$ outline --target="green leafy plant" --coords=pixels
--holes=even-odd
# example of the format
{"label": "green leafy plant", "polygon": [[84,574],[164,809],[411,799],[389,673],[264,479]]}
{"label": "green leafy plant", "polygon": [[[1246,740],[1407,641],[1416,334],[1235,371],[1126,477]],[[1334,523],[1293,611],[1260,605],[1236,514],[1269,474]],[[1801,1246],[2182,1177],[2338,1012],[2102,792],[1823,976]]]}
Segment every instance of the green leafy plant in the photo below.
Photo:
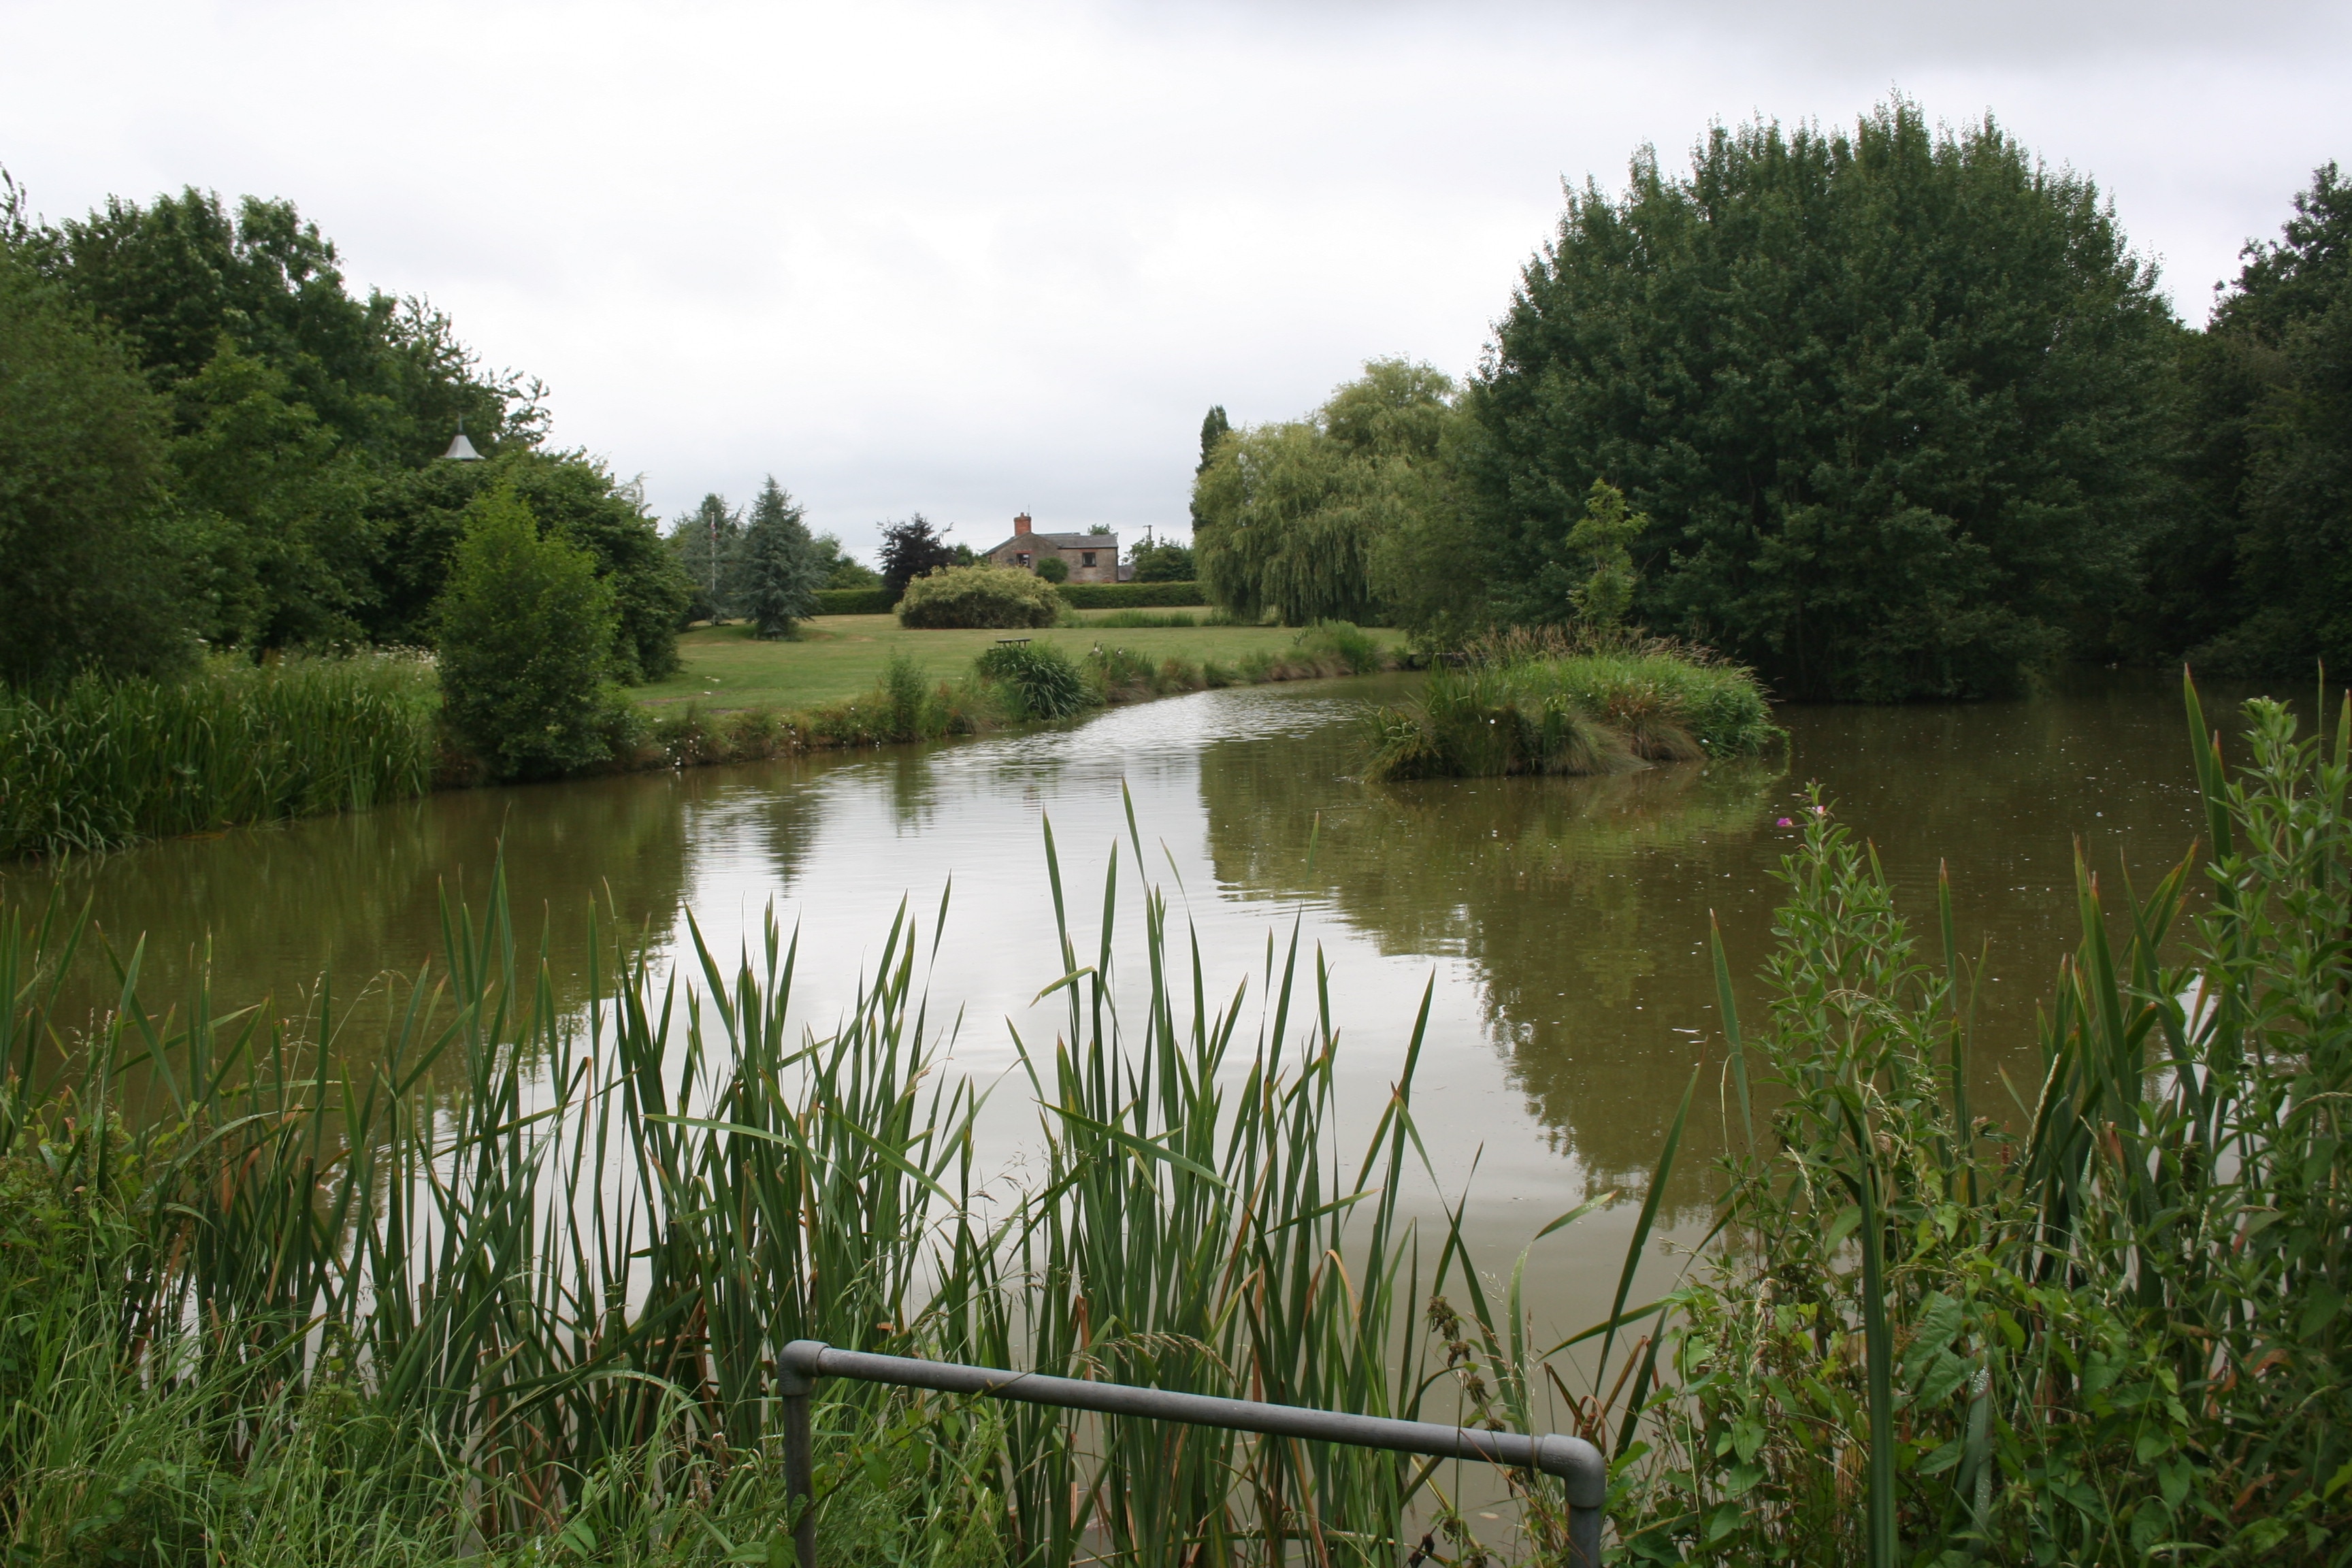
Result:
{"label": "green leafy plant", "polygon": [[618,701],[608,688],[615,617],[612,590],[598,577],[590,553],[557,535],[542,535],[529,508],[509,490],[500,489],[477,502],[448,585],[436,611],[439,670],[446,721],[457,742],[500,778],[548,776],[576,770],[611,754],[609,731]]}

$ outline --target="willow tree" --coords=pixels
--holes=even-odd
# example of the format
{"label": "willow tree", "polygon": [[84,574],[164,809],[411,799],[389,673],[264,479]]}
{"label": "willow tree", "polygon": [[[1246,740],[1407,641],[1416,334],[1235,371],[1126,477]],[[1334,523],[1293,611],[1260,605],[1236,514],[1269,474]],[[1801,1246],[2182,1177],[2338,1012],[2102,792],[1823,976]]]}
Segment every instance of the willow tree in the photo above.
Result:
{"label": "willow tree", "polygon": [[1421,538],[1434,517],[1453,511],[1445,450],[1454,389],[1448,377],[1430,367],[1400,360],[1374,360],[1308,418],[1238,429],[1218,440],[1194,487],[1196,562],[1202,590],[1213,602],[1239,616],[1274,614],[1291,626],[1326,619],[1364,621],[1381,617],[1412,572],[1386,568],[1412,553],[1396,549],[1397,541]]}

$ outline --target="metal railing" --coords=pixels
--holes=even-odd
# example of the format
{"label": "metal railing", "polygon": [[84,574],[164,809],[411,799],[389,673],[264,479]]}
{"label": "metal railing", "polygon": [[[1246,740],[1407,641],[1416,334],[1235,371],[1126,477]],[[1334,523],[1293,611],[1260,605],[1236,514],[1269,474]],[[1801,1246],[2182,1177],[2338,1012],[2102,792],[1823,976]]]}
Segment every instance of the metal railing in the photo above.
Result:
{"label": "metal railing", "polygon": [[1580,1568],[1599,1568],[1607,1463],[1594,1446],[1578,1437],[1495,1432],[835,1349],[816,1341],[794,1341],[782,1349],[777,1367],[777,1387],[783,1403],[788,1485],[800,1506],[795,1535],[800,1568],[817,1568],[810,1406],[816,1378],[839,1377],[1179,1423],[1448,1458],[1472,1459],[1548,1474],[1564,1482],[1570,1510],[1570,1563]]}

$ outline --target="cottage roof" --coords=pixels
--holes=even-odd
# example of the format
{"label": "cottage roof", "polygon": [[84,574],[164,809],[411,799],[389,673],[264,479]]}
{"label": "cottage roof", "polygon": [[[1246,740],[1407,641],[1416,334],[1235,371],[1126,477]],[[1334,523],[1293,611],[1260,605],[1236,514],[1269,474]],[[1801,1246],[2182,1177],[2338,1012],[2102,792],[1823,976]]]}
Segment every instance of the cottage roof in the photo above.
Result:
{"label": "cottage roof", "polygon": [[1099,534],[1079,532],[1068,533],[1052,533],[1034,531],[1029,533],[1016,533],[981,553],[992,556],[1007,548],[1026,543],[1034,545],[1048,545],[1059,549],[1118,549],[1118,533]]}

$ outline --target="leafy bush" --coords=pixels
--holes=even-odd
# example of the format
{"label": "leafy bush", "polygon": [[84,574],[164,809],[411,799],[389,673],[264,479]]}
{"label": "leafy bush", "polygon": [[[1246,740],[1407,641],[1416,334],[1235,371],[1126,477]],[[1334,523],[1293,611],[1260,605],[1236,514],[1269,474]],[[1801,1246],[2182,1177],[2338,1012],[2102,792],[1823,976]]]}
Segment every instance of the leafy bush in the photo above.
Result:
{"label": "leafy bush", "polygon": [[439,700],[430,663],[412,654],[285,660],[265,668],[217,657],[188,679],[166,681],[86,676],[59,691],[37,696],[0,690],[0,858],[114,847],[142,837],[209,830],[373,805],[421,794],[432,787],[440,742]]}
{"label": "leafy bush", "polygon": [[1065,584],[1055,590],[1075,608],[1096,609],[1204,606],[1208,602],[1197,582],[1130,582],[1127,583]]}
{"label": "leafy bush", "polygon": [[1056,647],[1041,643],[1000,644],[981,653],[974,664],[980,678],[1002,689],[1013,716],[1020,720],[1056,720],[1074,716],[1088,705],[1087,686],[1077,667]]}
{"label": "leafy bush", "polygon": [[887,588],[876,586],[821,589],[814,595],[815,605],[814,614],[820,616],[887,614],[893,608],[894,598]]}
{"label": "leafy bush", "polygon": [[619,704],[608,684],[615,621],[613,591],[596,574],[594,560],[586,551],[558,536],[541,536],[529,508],[511,490],[500,489],[478,500],[436,616],[445,712],[454,738],[497,778],[546,777],[579,769],[610,755],[609,730]]}
{"label": "leafy bush", "polygon": [[1068,564],[1058,555],[1045,555],[1036,561],[1034,574],[1045,582],[1058,585],[1067,584],[1069,577]]}
{"label": "leafy bush", "polygon": [[909,582],[897,609],[900,624],[912,629],[1049,627],[1058,620],[1064,605],[1050,585],[1025,571],[984,565],[941,567]]}
{"label": "leafy bush", "polygon": [[1194,552],[1191,546],[1174,542],[1162,542],[1158,543],[1136,545],[1130,552],[1130,563],[1134,569],[1134,582],[1145,584],[1171,583],[1192,583],[1196,576]]}

